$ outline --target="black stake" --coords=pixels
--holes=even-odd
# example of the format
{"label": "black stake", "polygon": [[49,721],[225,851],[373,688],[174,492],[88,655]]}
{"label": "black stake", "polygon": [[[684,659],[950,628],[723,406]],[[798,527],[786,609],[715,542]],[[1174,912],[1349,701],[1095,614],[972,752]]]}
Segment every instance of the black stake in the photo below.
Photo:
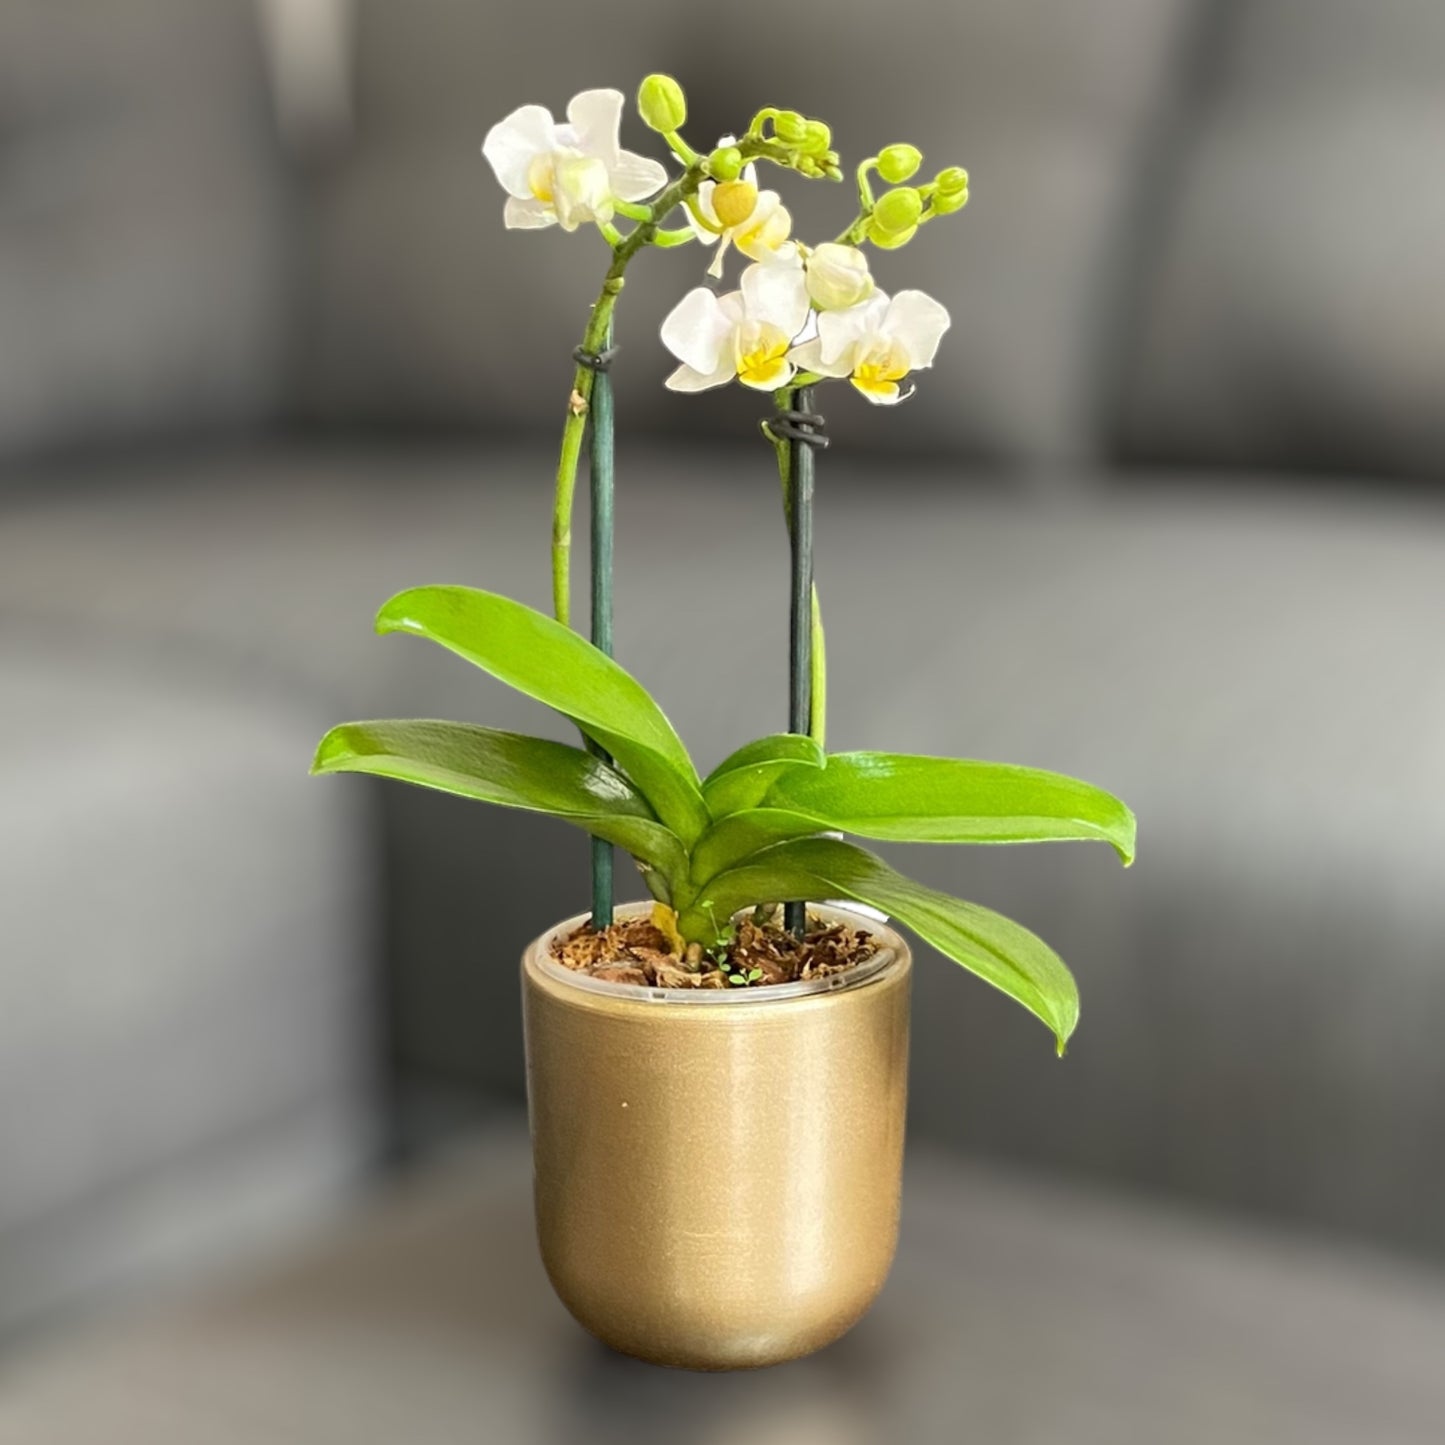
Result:
{"label": "black stake", "polygon": [[[825,440],[814,434],[821,429],[821,419],[812,415],[812,387],[799,387],[793,394],[793,411],[780,416],[779,432],[788,438],[790,450],[790,495],[791,586],[790,593],[789,732],[809,735],[812,717],[812,627],[814,448]],[[800,941],[806,933],[806,902],[789,902],[785,909],[785,925]]]}
{"label": "black stake", "polygon": [[[609,657],[613,655],[614,456],[614,415],[612,386],[608,370],[613,354],[611,329],[609,325],[602,355],[577,359],[595,371],[589,421],[590,543],[591,601],[590,630],[592,644]],[[596,837],[591,840],[592,924],[597,931],[612,925],[614,914],[614,852],[612,844]],[[588,750],[604,761],[612,761],[603,748],[588,740]]]}

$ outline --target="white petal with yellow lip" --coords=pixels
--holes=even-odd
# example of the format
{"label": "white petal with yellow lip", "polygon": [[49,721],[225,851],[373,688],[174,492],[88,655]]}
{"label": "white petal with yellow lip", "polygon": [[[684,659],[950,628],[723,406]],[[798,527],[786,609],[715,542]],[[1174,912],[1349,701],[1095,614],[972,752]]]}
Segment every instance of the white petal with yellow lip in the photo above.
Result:
{"label": "white petal with yellow lip", "polygon": [[794,342],[809,321],[810,308],[801,267],[753,266],[744,271],[740,290],[718,298],[705,286],[689,292],[663,323],[661,339],[682,364],[666,383],[671,390],[700,391],[735,379],[759,390],[773,390],[788,383],[796,369],[791,357]]}
{"label": "white petal with yellow lip", "polygon": [[798,367],[825,376],[850,379],[865,399],[878,404],[893,404],[907,396],[900,385],[911,373],[931,366],[950,320],[945,307],[921,291],[909,290],[891,298],[879,291],[861,304],[843,311],[823,311],[817,318],[818,337],[794,349],[792,360]]}

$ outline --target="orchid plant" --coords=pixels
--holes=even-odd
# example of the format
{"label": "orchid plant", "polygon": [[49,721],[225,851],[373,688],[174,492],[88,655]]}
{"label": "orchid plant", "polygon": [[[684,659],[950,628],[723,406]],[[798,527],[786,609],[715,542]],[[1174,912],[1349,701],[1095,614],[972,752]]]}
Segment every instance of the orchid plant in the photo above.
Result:
{"label": "orchid plant", "polygon": [[[758,186],[760,162],[808,180],[844,178],[826,124],[770,107],[704,154],[685,140],[686,97],[671,76],[650,75],[637,95],[641,119],[664,139],[678,170],[620,148],[623,94],[604,88],[575,96],[561,124],[543,106],[521,106],[488,133],[482,151],[507,195],[503,215],[507,227],[598,233],[611,256],[581,344],[562,431],[552,534],[553,617],[491,592],[456,586],[414,588],[388,601],[377,618],[377,631],[411,633],[437,643],[569,719],[582,735],[583,748],[457,722],[404,720],[345,723],[323,738],[312,771],[370,773],[504,806],[552,814],[594,837],[593,927],[612,922],[611,850],[630,853],[655,901],[653,917],[685,969],[725,960],[740,913],[787,904],[789,925],[801,933],[808,901],[845,900],[880,909],[1036,1014],[1054,1033],[1060,1053],[1078,1019],[1078,993],[1069,971],[1049,946],[1013,920],[913,882],[840,834],[887,841],[985,843],[1094,839],[1110,842],[1126,865],[1132,861],[1136,824],[1127,806],[1102,790],[1056,773],[1004,764],[877,752],[826,753],[824,644],[810,549],[814,451],[826,442],[811,402],[816,385],[845,378],[870,403],[893,406],[911,394],[914,374],[931,366],[950,320],[944,306],[919,290],[880,291],[863,246],[894,250],[968,201],[968,173],[952,166],[915,185],[923,156],[912,144],[891,144],[856,168],[857,213],[836,238],[811,245],[797,238],[780,194]],[[678,363],[665,385],[690,393],[737,382],[773,398],[764,431],[776,449],[792,552],[789,731],[751,740],[703,777],[659,706],[611,656],[612,318],[629,264],[646,249],[691,244],[712,248],[706,283],[686,293],[661,324],[661,341]],[[584,442],[589,440],[592,499],[592,641],[572,629],[570,584],[573,499]],[[734,291],[717,291],[731,252],[747,258]]]}

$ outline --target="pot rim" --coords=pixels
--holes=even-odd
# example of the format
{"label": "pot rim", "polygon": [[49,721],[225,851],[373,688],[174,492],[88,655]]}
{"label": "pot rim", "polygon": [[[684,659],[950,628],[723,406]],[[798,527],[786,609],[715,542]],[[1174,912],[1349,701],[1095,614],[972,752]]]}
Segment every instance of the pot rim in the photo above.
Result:
{"label": "pot rim", "polygon": [[[670,988],[596,979],[558,963],[550,956],[553,939],[575,930],[591,917],[587,911],[553,926],[529,944],[523,953],[523,970],[533,969],[540,978],[586,993],[628,1003],[716,1007],[743,1007],[817,998],[848,991],[882,979],[912,959],[908,943],[881,914],[858,905],[831,901],[809,904],[809,908],[826,916],[863,924],[880,942],[874,955],[842,972],[820,978],[756,988],[712,989]],[[629,917],[651,912],[651,900],[616,904],[615,916]]]}

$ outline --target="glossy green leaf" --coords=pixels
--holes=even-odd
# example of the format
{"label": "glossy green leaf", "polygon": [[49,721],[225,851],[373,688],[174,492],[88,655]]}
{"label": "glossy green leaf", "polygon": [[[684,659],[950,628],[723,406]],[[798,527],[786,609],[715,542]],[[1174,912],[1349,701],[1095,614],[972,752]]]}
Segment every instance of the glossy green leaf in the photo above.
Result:
{"label": "glossy green leaf", "polygon": [[748,808],[720,819],[697,841],[692,850],[691,875],[695,883],[704,884],[723,871],[736,866],[757,852],[783,841],[817,834],[821,830],[814,819],[800,814],[768,808]]}
{"label": "glossy green leaf", "polygon": [[320,743],[311,772],[319,774],[347,772],[377,775],[498,805],[553,815],[622,847],[645,864],[673,878],[687,878],[687,852],[677,837],[655,818],[643,796],[620,774],[583,750],[554,742],[455,722],[406,720],[354,722],[332,729]]}
{"label": "glossy green leaf", "polygon": [[387,602],[376,619],[378,633],[405,632],[428,638],[478,666],[519,691],[557,710],[604,747],[645,795],[655,813],[687,843],[696,839],[710,820],[690,757],[669,721],[640,682],[578,634],[532,608],[494,593],[456,586],[436,586],[407,590]]}
{"label": "glossy green leaf", "polygon": [[718,765],[703,782],[702,791],[712,818],[720,818],[758,805],[771,786],[783,776],[794,771],[821,770],[825,764],[825,755],[820,745],[810,737],[786,733],[763,737],[745,745]]}
{"label": "glossy green leaf", "polygon": [[827,672],[826,643],[817,588],[815,584],[811,594],[810,696],[811,700],[809,734],[821,749],[826,745],[827,691]]}
{"label": "glossy green leaf", "polygon": [[849,900],[873,906],[892,916],[945,955],[1023,1005],[1054,1031],[1060,1054],[1079,1020],[1078,990],[1066,966],[1053,950],[1023,926],[979,905],[967,903],[907,879],[877,857],[851,844],[828,839],[810,838],[780,844],[712,880],[680,920],[685,934],[703,933],[745,907],[778,900]]}
{"label": "glossy green leaf", "polygon": [[996,763],[870,752],[830,755],[823,770],[794,770],[777,777],[761,801],[765,807],[808,816],[819,830],[833,829],[875,839],[916,842],[1003,843],[1092,839],[1110,842],[1126,865],[1133,861],[1136,823],[1130,810],[1117,798],[1082,781],[1056,773]]}

